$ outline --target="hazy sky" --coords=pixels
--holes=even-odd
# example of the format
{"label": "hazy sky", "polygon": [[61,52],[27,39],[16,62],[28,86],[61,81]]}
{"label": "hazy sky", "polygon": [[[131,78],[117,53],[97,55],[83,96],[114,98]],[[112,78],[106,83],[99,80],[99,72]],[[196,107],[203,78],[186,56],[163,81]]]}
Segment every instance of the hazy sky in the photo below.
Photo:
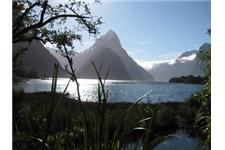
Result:
{"label": "hazy sky", "polygon": [[[207,29],[211,27],[210,20],[211,20],[210,1],[172,1],[165,0],[161,1],[146,0],[144,1],[134,1],[129,0],[123,1],[115,0],[106,2],[102,0],[102,5],[93,5],[92,10],[93,14],[103,17],[104,24],[101,25],[100,31],[101,35],[106,33],[110,29],[114,30],[120,38],[122,45],[135,60],[142,61],[150,61],[171,59],[176,57],[186,50],[192,50],[197,48],[205,42],[210,42],[210,39],[206,33]],[[76,48],[80,51],[89,47],[94,43],[94,39],[84,38],[83,45],[76,44]]]}

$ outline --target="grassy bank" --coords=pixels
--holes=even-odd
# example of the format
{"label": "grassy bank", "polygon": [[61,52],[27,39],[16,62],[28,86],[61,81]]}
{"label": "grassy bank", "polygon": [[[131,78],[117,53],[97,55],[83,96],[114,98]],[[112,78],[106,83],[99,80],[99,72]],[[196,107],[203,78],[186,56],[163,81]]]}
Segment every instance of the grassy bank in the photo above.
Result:
{"label": "grassy bank", "polygon": [[[101,118],[102,111],[100,110],[99,103],[89,102],[83,102],[82,104],[87,117],[87,124],[84,125],[81,108],[79,102],[73,99],[63,96],[60,104],[58,104],[58,100],[61,94],[57,93],[44,92],[40,93],[35,93],[13,92],[13,143],[14,149],[85,149],[85,144],[89,139],[88,143],[93,144],[92,149],[98,149],[95,147],[100,141],[101,149],[120,149],[128,143],[134,143],[138,142],[149,143],[144,147],[152,148],[167,138],[176,131],[182,129],[189,131],[193,131],[193,125],[196,108],[185,102],[181,103],[175,102],[171,102],[156,104],[150,104],[140,103],[136,105],[126,113],[132,103],[106,103],[105,114],[104,118]],[[100,119],[104,119],[105,121],[101,123]],[[102,133],[98,131],[102,129]],[[87,133],[86,128],[88,129],[88,135]],[[116,145],[114,141],[117,141]],[[59,106],[55,109],[57,105]],[[125,112],[126,114],[124,119]]]}

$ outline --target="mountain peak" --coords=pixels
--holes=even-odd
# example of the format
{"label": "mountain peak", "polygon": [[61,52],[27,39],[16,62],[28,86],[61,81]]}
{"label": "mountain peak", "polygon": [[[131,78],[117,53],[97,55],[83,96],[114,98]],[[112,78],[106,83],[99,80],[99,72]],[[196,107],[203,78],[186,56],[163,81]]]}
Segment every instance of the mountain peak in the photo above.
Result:
{"label": "mountain peak", "polygon": [[116,32],[111,29],[106,33],[106,34],[102,36],[104,39],[112,40],[116,40],[119,41],[119,39],[116,33]]}
{"label": "mountain peak", "polygon": [[194,54],[197,54],[199,52],[196,50],[190,50],[192,51],[187,51],[181,54],[178,58],[186,57]]}
{"label": "mountain peak", "polygon": [[115,36],[116,35],[117,36],[115,32],[115,30],[114,32],[111,28],[106,34],[107,35],[111,35]]}
{"label": "mountain peak", "polygon": [[207,50],[211,48],[211,44],[207,43],[204,43],[204,44],[200,46],[199,50],[201,51],[202,50]]}
{"label": "mountain peak", "polygon": [[118,49],[122,47],[118,36],[117,35],[114,31],[110,29],[106,34],[102,36],[97,40],[96,41],[95,45],[93,46],[98,46],[96,45],[107,47],[113,49]]}

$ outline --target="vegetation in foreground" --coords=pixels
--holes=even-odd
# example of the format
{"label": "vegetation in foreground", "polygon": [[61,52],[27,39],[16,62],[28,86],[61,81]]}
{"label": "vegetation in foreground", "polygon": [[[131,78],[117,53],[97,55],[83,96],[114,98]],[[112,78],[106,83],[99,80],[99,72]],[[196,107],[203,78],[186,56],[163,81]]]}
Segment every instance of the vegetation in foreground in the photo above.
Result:
{"label": "vegetation in foreground", "polygon": [[[141,103],[129,110],[124,120],[124,115],[133,103],[106,103],[104,124],[100,125],[101,121],[101,111],[99,111],[99,103],[91,102],[83,102],[88,120],[88,130],[93,130],[88,133],[88,137],[86,140],[86,133],[82,119],[82,112],[79,106],[79,102],[66,96],[63,96],[61,103],[57,110],[53,109],[57,106],[57,99],[63,95],[58,93],[53,94],[49,92],[37,93],[26,93],[22,92],[14,92],[13,97],[13,145],[14,149],[85,149],[85,143],[88,138],[90,146],[88,149],[121,149],[126,147],[128,143],[143,143],[145,148],[151,149],[169,137],[176,131],[181,130],[192,131],[193,127],[194,117],[198,107],[190,107],[190,103],[186,102],[186,103],[171,102],[156,104],[149,104]],[[118,144],[114,145],[114,143],[116,132]],[[98,136],[99,130],[103,130],[99,135]],[[99,146],[98,147],[98,142],[101,142]]]}
{"label": "vegetation in foreground", "polygon": [[[205,77],[207,78],[207,82],[204,84],[204,88],[199,92],[194,94],[189,98],[188,102],[194,105],[198,108],[198,110],[195,116],[195,123],[194,127],[198,133],[199,134],[201,135],[207,149],[210,149],[211,145],[211,49],[207,50],[209,51],[201,51],[200,55],[198,57],[203,61],[207,61],[207,65],[205,68]],[[208,34],[211,35],[211,29],[208,29]]]}

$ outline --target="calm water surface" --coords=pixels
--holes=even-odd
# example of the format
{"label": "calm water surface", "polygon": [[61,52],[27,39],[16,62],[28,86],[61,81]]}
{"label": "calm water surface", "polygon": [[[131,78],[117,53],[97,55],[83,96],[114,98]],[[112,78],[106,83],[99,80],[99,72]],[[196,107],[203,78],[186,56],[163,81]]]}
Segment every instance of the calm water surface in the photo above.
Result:
{"label": "calm water surface", "polygon": [[[133,102],[137,100],[137,99],[145,94],[150,91],[153,91],[142,100],[145,102],[152,102],[152,103],[156,102],[177,101],[183,101],[187,98],[193,93],[201,89],[203,85],[195,84],[187,84],[173,83],[157,82],[135,81],[110,80],[106,81],[106,88],[109,92],[109,96],[108,101],[111,102],[116,102],[120,101]],[[36,79],[30,79],[32,80],[25,81],[14,86],[14,89],[19,90],[17,89],[22,89],[26,92],[31,93],[29,92],[51,91],[51,79],[46,80]],[[83,101],[97,101],[97,87],[98,81],[93,79],[79,79],[81,97]],[[59,78],[57,81],[57,91],[61,93],[64,89],[69,79]],[[71,82],[68,88],[67,92],[73,97],[77,96],[75,83]]]}
{"label": "calm water surface", "polygon": [[[172,135],[166,140],[162,142],[153,149],[156,150],[202,150],[205,148],[203,148],[204,146],[201,140],[198,138],[191,137],[186,133],[182,131],[180,131]],[[125,147],[121,148],[124,150],[129,150],[134,149],[137,145],[137,149],[139,150],[143,150],[143,145],[141,143],[139,144],[138,145],[133,143],[134,144],[129,144]]]}

